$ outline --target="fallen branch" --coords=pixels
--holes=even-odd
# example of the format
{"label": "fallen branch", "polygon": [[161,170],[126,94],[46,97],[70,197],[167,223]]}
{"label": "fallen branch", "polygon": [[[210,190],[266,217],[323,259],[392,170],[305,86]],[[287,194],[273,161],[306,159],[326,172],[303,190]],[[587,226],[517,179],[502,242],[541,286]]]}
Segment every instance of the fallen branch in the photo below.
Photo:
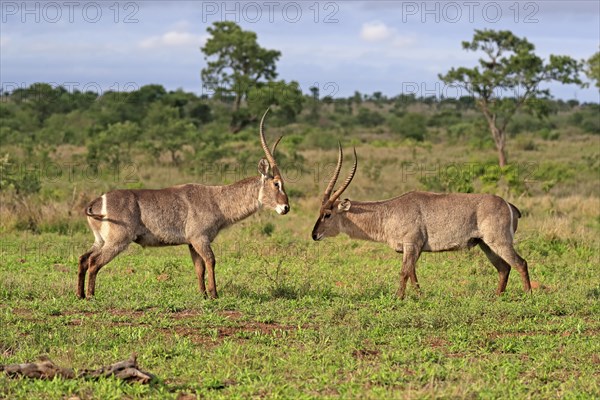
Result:
{"label": "fallen branch", "polygon": [[59,367],[46,356],[39,357],[39,361],[31,363],[15,364],[0,366],[0,373],[2,371],[12,378],[17,377],[26,377],[36,379],[52,379],[57,376],[66,379],[84,378],[82,379],[95,379],[113,376],[128,382],[136,382],[146,384],[156,377],[152,374],[139,370],[137,364],[136,355],[132,353],[132,356],[127,360],[119,362],[94,370],[83,370],[76,375],[73,369]]}

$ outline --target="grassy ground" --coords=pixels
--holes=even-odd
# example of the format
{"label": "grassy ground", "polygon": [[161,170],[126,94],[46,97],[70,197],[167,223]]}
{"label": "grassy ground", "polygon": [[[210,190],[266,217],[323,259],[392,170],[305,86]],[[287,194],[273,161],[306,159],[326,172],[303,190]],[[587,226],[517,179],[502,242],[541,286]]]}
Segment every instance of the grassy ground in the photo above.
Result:
{"label": "grassy ground", "polygon": [[[516,236],[518,252],[529,262],[534,289],[531,295],[523,294],[518,274],[512,273],[506,294],[498,298],[494,294],[498,274],[480,251],[423,255],[417,269],[423,293],[418,298],[410,286],[405,301],[395,299],[400,269],[400,258],[384,245],[352,241],[343,236],[317,243],[308,238],[318,207],[317,193],[323,186],[312,172],[287,185],[297,191],[291,199],[292,213],[283,217],[264,211],[224,232],[216,241],[218,301],[200,299],[194,272],[186,247],[143,249],[135,244],[99,273],[95,300],[83,301],[75,299],[76,259],[91,244],[92,235],[74,225],[66,232],[33,234],[10,229],[13,217],[5,209],[0,251],[0,364],[34,361],[39,355],[48,354],[58,365],[82,369],[111,364],[137,352],[139,367],[159,377],[152,385],[129,385],[110,379],[92,381],[0,379],[0,398],[196,398],[385,398],[596,398],[600,396],[600,279],[598,238],[600,223],[597,167],[585,167],[599,149],[596,137],[552,143],[539,143],[536,151],[511,150],[515,161],[550,160],[569,168],[546,194],[541,187],[551,178],[539,177],[534,195],[506,194],[524,213]],[[412,160],[426,167],[473,160],[476,154],[435,145],[430,149],[416,149],[416,157],[389,147],[377,148],[359,147],[359,174],[347,196],[359,200],[388,197],[419,185],[414,173],[398,180],[402,160]],[[333,160],[334,152],[306,152],[306,160]],[[68,190],[70,182],[60,181],[54,187]],[[163,182],[170,182],[169,171],[162,169]],[[55,209],[63,213],[68,206],[57,205]],[[162,186],[153,180],[148,186]]]}

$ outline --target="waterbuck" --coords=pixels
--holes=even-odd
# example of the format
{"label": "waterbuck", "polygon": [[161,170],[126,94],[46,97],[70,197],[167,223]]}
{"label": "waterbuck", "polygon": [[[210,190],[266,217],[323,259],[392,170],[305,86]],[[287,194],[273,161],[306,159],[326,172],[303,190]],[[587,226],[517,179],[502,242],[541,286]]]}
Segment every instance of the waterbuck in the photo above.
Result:
{"label": "waterbuck", "polygon": [[206,297],[207,292],[204,279],[206,267],[208,271],[208,294],[212,299],[217,297],[215,278],[215,257],[210,245],[219,231],[253,214],[263,206],[274,209],[278,214],[286,214],[290,209],[281,174],[273,156],[280,137],[270,152],[264,136],[264,121],[269,109],[260,120],[259,136],[266,158],[261,159],[257,166],[260,176],[247,178],[232,184],[223,186],[207,186],[199,184],[185,184],[157,190],[113,190],[91,201],[85,210],[88,223],[95,237],[95,241],[90,250],[79,258],[77,296],[84,299],[85,274],[89,270],[87,296],[94,296],[96,276],[99,270],[134,242],[144,246],[164,246],[188,244],[197,275],[200,293]]}
{"label": "waterbuck", "polygon": [[337,165],[323,197],[319,216],[312,232],[312,238],[316,241],[337,235],[342,232],[353,238],[386,243],[398,253],[403,253],[401,277],[397,297],[404,298],[407,281],[409,277],[416,290],[420,291],[415,269],[421,252],[436,252],[466,249],[479,245],[499,273],[499,281],[496,293],[500,294],[505,291],[511,266],[519,270],[525,292],[531,291],[527,262],[514,250],[513,239],[521,213],[517,208],[500,197],[488,194],[443,194],[415,191],[387,200],[371,202],[358,202],[338,199],[351,183],[357,168],[356,150],[354,150],[355,161],[349,176],[340,188],[331,195],[342,166],[343,154],[340,144]]}

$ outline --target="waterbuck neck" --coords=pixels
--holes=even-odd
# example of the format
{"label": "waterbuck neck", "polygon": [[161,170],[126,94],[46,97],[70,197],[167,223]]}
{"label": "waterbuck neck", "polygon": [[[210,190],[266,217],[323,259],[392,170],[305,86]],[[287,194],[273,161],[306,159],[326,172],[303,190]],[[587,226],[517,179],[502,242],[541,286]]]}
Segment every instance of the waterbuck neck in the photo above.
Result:
{"label": "waterbuck neck", "polygon": [[386,242],[383,221],[385,211],[380,205],[376,204],[352,202],[351,210],[341,214],[339,220],[340,228],[340,232],[345,233],[352,238],[380,242]]}
{"label": "waterbuck neck", "polygon": [[250,177],[226,186],[221,186],[219,191],[216,197],[224,216],[226,217],[226,225],[230,225],[241,220],[246,218],[259,210],[261,206],[259,198],[263,183],[261,177]]}

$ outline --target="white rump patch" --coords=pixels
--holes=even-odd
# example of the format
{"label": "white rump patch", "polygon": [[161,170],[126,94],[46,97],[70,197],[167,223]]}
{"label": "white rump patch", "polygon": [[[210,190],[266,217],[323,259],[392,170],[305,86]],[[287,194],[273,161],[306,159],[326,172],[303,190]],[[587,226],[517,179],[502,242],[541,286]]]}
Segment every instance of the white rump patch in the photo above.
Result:
{"label": "white rump patch", "polygon": [[510,223],[509,230],[511,237],[511,239],[514,239],[514,233],[513,229],[514,223],[514,219],[512,207],[510,205],[506,200],[504,200],[509,210],[510,218]]}
{"label": "white rump patch", "polygon": [[105,219],[108,219],[107,206],[107,198],[105,193],[101,197],[102,201],[101,210],[101,215],[103,215],[103,219],[101,222],[100,231],[100,235],[103,241],[106,241],[108,237],[110,229],[110,223]]}

